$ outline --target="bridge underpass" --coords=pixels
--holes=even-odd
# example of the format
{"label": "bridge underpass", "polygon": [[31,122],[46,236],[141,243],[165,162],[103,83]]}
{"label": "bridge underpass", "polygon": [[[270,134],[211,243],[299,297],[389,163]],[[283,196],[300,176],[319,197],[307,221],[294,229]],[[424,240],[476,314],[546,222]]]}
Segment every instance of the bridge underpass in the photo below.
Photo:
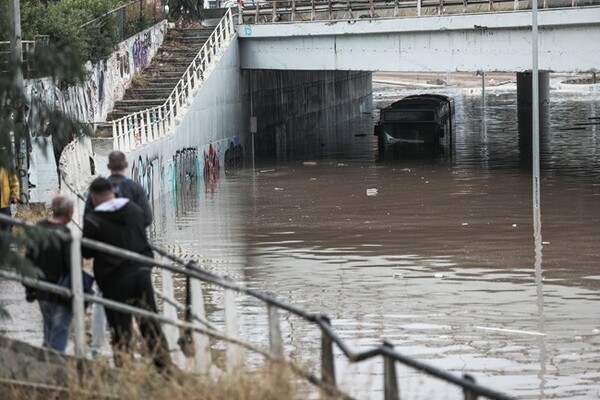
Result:
{"label": "bridge underpass", "polygon": [[[531,10],[494,12],[385,18],[365,18],[347,19],[347,15],[337,20],[322,21],[318,20],[297,22],[288,20],[282,22],[248,23],[237,27],[240,51],[240,68],[248,70],[276,71],[283,75],[288,71],[316,71],[322,74],[326,71],[470,72],[516,72],[519,118],[524,144],[529,141],[531,121],[531,77],[532,53]],[[590,44],[588,37],[600,37],[600,7],[545,9],[539,11],[538,59],[539,65],[539,95],[542,136],[547,122],[549,98],[549,71],[575,72],[596,71],[600,63],[600,50]],[[261,127],[261,120],[266,113],[254,113]],[[281,128],[269,135],[280,135]]]}

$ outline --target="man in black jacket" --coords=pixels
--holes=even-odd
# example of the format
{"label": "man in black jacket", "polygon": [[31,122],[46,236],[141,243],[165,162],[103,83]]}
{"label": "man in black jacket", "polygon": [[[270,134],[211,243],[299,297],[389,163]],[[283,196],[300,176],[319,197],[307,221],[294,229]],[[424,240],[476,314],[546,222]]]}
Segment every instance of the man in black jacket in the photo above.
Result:
{"label": "man in black jacket", "polygon": [[[107,178],[96,178],[90,186],[90,196],[95,208],[84,217],[83,237],[102,242],[147,256],[153,257],[152,251],[146,237],[144,213],[134,202],[124,197],[116,198],[111,183]],[[151,278],[151,268],[119,257],[82,247],[83,257],[94,258],[94,275],[104,296],[109,299],[130,304],[153,312],[157,310]],[[156,320],[142,317],[138,319],[138,325],[153,357],[155,366],[162,370],[171,366],[167,343],[159,324]],[[130,314],[115,311],[107,308],[106,313],[113,340],[116,366],[122,365],[120,353],[126,352],[131,353],[132,317]]]}
{"label": "man in black jacket", "polygon": [[[56,284],[60,280],[70,275],[70,233],[66,225],[71,221],[73,214],[73,201],[63,196],[56,196],[51,203],[52,214],[50,218],[41,220],[37,225],[52,230],[50,234],[56,236],[47,246],[39,249],[39,251],[28,250],[27,255],[43,274],[42,280]],[[72,317],[72,310],[69,300],[51,293],[31,288],[26,286],[26,300],[31,302],[37,299],[39,303],[43,319],[43,329],[44,335],[43,346],[48,347],[57,351],[64,352],[68,343],[69,329]]]}
{"label": "man in black jacket", "polygon": [[[118,199],[122,197],[129,199],[140,207],[143,210],[144,224],[145,228],[150,225],[152,221],[152,212],[144,188],[134,181],[125,177],[126,171],[129,166],[124,153],[120,151],[113,151],[109,154],[107,167],[112,173],[108,178]],[[94,208],[92,201],[91,196],[88,196],[85,209],[86,214]]]}

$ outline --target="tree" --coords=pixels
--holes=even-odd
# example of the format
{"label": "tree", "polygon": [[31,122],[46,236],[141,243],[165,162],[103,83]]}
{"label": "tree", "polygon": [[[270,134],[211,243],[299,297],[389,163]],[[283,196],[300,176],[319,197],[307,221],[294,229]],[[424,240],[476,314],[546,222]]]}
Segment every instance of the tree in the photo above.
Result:
{"label": "tree", "polygon": [[[2,64],[3,71],[0,75],[0,167],[14,172],[14,163],[13,140],[18,141],[27,134],[29,128],[26,123],[26,118],[22,118],[27,100],[22,86],[17,77],[24,67],[22,63],[8,63]],[[36,275],[36,269],[23,254],[26,247],[30,248],[35,251],[46,246],[58,239],[55,235],[38,228],[31,229],[14,229],[12,233],[0,232],[0,269],[9,269],[28,276]],[[37,66],[44,75],[55,81],[68,81],[76,83],[83,82],[84,76],[84,70],[78,56],[68,48],[62,48],[51,43],[37,49],[33,55]],[[47,104],[40,104],[39,109],[39,127],[34,127],[40,132],[42,137],[64,138],[69,135],[78,135],[88,133],[87,129],[77,122],[70,119],[59,110],[53,108]],[[9,32],[2,19],[0,27],[0,32]],[[6,312],[0,309],[0,316],[6,316]],[[43,140],[42,147],[47,142]]]}
{"label": "tree", "polygon": [[[75,57],[79,63],[84,64],[88,61],[94,63],[109,56],[114,50],[117,40],[114,15],[106,15],[109,10],[121,4],[123,0],[65,0],[43,3],[37,0],[21,0],[22,36],[23,40],[32,40],[39,35],[47,36],[57,49],[70,52],[70,58]],[[11,39],[8,30],[8,0],[0,0],[0,41]]]}

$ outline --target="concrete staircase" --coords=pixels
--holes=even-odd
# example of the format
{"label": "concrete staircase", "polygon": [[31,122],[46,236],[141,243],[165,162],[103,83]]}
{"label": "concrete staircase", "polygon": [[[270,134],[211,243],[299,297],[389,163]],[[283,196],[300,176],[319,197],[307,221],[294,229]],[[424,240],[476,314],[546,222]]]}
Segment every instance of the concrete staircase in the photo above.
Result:
{"label": "concrete staircase", "polygon": [[112,135],[112,121],[137,111],[141,111],[146,109],[164,104],[167,99],[186,70],[212,33],[213,27],[205,28],[169,28],[162,45],[148,67],[134,78],[131,85],[126,91],[122,100],[116,102],[112,111],[108,114],[106,123],[97,124],[97,136],[108,137]]}

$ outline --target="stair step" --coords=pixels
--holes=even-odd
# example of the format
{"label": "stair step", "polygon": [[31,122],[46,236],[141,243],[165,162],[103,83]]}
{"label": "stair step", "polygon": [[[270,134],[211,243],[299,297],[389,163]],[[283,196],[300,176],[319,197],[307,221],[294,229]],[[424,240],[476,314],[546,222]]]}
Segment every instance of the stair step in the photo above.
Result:
{"label": "stair step", "polygon": [[146,96],[158,97],[162,97],[166,98],[170,95],[172,91],[172,87],[167,87],[163,88],[146,88],[128,89],[123,100],[127,100],[131,98],[143,98]]}
{"label": "stair step", "polygon": [[189,66],[210,37],[215,28],[169,28],[162,44],[149,66],[145,68],[136,83],[127,89],[122,100],[116,102],[113,108],[107,117],[107,122],[103,124],[97,124],[97,136],[112,136],[112,121],[129,115],[133,113],[164,105],[170,95]]}
{"label": "stair step", "polygon": [[175,69],[184,71],[191,63],[193,59],[191,59],[184,62],[171,62],[163,60],[154,60],[144,71],[153,70],[175,70]]}
{"label": "stair step", "polygon": [[[156,79],[170,79],[177,80],[171,85],[175,85],[179,80],[182,76],[185,70],[181,70],[179,71],[154,71],[150,74],[146,76],[149,78]],[[143,86],[146,88],[149,86]]]}
{"label": "stair step", "polygon": [[141,98],[134,99],[120,100],[115,103],[115,108],[120,109],[126,107],[144,107],[160,105],[164,104],[166,98],[159,97],[161,98],[147,98],[139,99]]}
{"label": "stair step", "polygon": [[180,78],[170,78],[167,77],[163,78],[144,78],[146,85],[137,87],[134,89],[143,88],[151,88],[168,87],[172,86],[173,87],[178,83],[179,79]]}

